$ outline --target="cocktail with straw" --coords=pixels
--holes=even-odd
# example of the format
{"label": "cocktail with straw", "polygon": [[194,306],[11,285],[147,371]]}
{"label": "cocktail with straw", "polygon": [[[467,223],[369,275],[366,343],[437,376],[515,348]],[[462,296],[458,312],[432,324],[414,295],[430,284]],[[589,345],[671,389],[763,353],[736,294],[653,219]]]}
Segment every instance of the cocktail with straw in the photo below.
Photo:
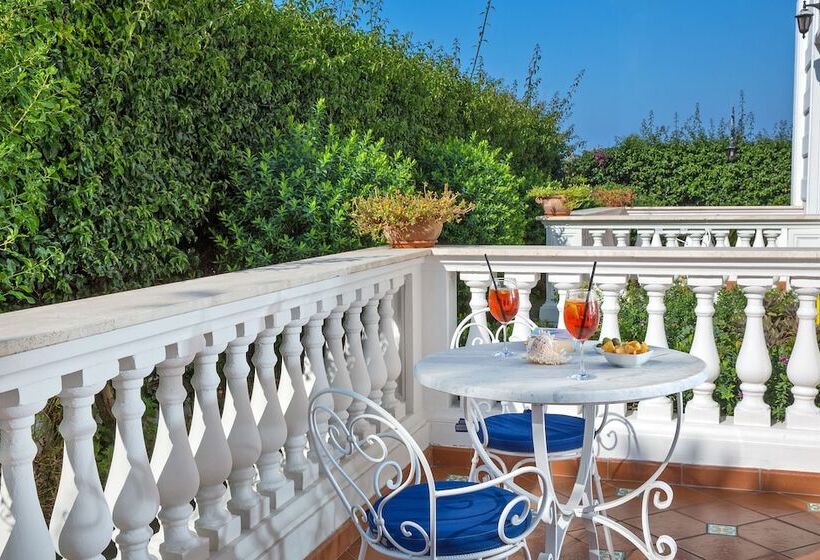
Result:
{"label": "cocktail with straw", "polygon": [[502,350],[494,354],[495,357],[505,358],[515,354],[508,349],[508,337],[506,331],[507,326],[514,320],[519,308],[519,293],[516,281],[512,278],[498,278],[494,275],[486,253],[484,256],[490,273],[492,284],[489,290],[488,297],[488,304],[491,314],[502,326],[504,334],[504,345]]}
{"label": "cocktail with straw", "polygon": [[592,291],[594,277],[597,261],[593,266],[589,281],[589,285],[586,290],[580,289],[570,290],[567,295],[563,311],[565,326],[570,335],[580,342],[580,363],[579,372],[568,376],[573,380],[587,380],[592,377],[586,370],[584,364],[584,343],[597,331],[600,318],[600,304],[596,296]]}

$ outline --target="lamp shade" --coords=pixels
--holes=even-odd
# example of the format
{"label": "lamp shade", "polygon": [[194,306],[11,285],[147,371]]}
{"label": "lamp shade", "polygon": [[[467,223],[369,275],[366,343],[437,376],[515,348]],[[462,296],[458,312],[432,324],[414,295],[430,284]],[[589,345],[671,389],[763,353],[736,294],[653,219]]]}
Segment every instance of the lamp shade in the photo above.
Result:
{"label": "lamp shade", "polygon": [[798,30],[804,38],[811,27],[813,15],[811,11],[807,9],[802,9],[795,17],[797,22]]}

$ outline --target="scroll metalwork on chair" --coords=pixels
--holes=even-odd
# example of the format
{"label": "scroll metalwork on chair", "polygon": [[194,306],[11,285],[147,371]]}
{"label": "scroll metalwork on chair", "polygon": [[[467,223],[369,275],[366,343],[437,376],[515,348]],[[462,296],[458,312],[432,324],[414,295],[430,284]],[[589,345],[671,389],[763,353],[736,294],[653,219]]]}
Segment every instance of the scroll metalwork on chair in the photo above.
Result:
{"label": "scroll metalwork on chair", "polygon": [[[522,467],[496,479],[481,483],[458,481],[436,481],[421,448],[398,421],[368,398],[345,389],[329,388],[316,394],[311,402],[309,416],[311,443],[324,473],[344,505],[361,537],[360,560],[364,559],[367,549],[372,548],[391,557],[463,560],[485,560],[506,558],[521,550],[531,559],[525,538],[537,527],[548,501],[538,498],[536,511],[531,511],[531,498],[503,487],[506,482],[525,474],[535,475],[544,494],[546,479],[536,467]],[[344,421],[330,408],[322,404],[321,397],[325,393],[338,394],[359,401],[365,407],[363,412]],[[360,479],[352,474],[368,463],[372,465],[372,475]],[[371,435],[356,427],[360,423],[377,424],[379,432]],[[324,438],[318,427],[326,421],[328,428]],[[359,486],[360,480],[366,480],[366,487]]]}

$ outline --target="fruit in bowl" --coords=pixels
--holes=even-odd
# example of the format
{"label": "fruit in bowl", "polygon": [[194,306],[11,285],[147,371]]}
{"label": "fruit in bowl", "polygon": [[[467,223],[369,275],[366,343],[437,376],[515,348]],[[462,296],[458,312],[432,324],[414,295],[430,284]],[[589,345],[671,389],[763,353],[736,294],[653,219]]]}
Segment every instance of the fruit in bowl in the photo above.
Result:
{"label": "fruit in bowl", "polygon": [[597,346],[596,350],[605,357],[610,364],[619,367],[636,367],[642,365],[651,359],[654,352],[646,343],[634,340],[625,342],[615,339],[604,338]]}

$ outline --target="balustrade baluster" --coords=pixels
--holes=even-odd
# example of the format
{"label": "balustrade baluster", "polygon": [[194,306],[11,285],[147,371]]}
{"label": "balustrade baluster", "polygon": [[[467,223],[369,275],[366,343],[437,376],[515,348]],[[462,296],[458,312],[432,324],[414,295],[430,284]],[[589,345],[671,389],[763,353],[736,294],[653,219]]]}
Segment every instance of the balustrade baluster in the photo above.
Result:
{"label": "balustrade baluster", "polygon": [[713,229],[712,232],[715,238],[715,247],[730,247],[729,234],[729,229],[724,229]]}
{"label": "balustrade baluster", "polygon": [[766,242],[766,247],[777,247],[779,239],[782,233],[782,229],[764,229],[763,232]]}
{"label": "balustrade baluster", "polygon": [[31,431],[35,421],[35,416],[45,405],[47,397],[59,390],[59,380],[54,380],[49,387],[39,387],[43,401],[19,403],[16,390],[0,395],[0,469],[2,473],[0,480],[0,546],[2,550],[1,560],[54,560],[55,552],[41,508],[34,477],[33,462],[37,454],[37,446],[33,440]]}
{"label": "balustrade baluster", "polygon": [[772,368],[767,348],[763,327],[763,317],[765,313],[763,301],[766,290],[771,284],[771,278],[747,278],[739,277],[737,281],[742,288],[747,299],[746,312],[746,325],[743,339],[736,363],[737,375],[741,382],[740,387],[742,398],[735,408],[734,415],[735,424],[770,427],[771,423],[770,408],[763,400],[767,382],[772,372]]}
{"label": "balustrade baluster", "polygon": [[713,397],[715,383],[720,371],[720,362],[714,333],[713,318],[715,310],[715,295],[724,281],[721,277],[704,278],[700,277],[691,277],[686,280],[695,293],[697,300],[695,311],[697,318],[690,354],[699,358],[705,362],[708,375],[707,381],[694,388],[692,400],[686,405],[686,414],[684,418],[688,422],[718,424],[720,417],[719,406]]}
{"label": "balustrade baluster", "polygon": [[689,230],[687,233],[686,246],[691,247],[702,247],[703,239],[705,234],[704,230]]}
{"label": "balustrade baluster", "polygon": [[701,247],[710,247],[714,246],[713,241],[713,235],[711,229],[707,228],[704,233],[704,236],[702,240]]}
{"label": "balustrade baluster", "polygon": [[277,358],[274,347],[276,338],[282,331],[286,320],[277,315],[266,318],[266,328],[260,332],[254,344],[254,353],[252,359],[255,375],[251,404],[261,438],[261,452],[257,465],[260,480],[257,485],[257,491],[269,499],[271,510],[275,510],[294,496],[293,482],[284,475],[282,450],[287,437],[287,428],[278,393],[275,372]]}
{"label": "balustrade baluster", "polygon": [[559,297],[557,305],[558,311],[558,320],[557,327],[560,329],[566,329],[563,312],[568,291],[572,289],[577,288],[580,283],[580,275],[557,275],[553,274],[551,276],[555,282],[555,287]]}
{"label": "balustrade baluster", "polygon": [[737,238],[736,247],[752,247],[751,243],[752,239],[755,235],[756,230],[752,229],[737,229]]}
{"label": "balustrade baluster", "polygon": [[589,232],[593,240],[592,247],[604,247],[603,240],[606,230],[602,229],[590,229]]}
{"label": "balustrade baluster", "polygon": [[267,497],[260,495],[253,486],[255,475],[255,465],[261,455],[262,445],[261,438],[251,406],[248,388],[248,375],[250,371],[247,355],[250,343],[254,341],[258,330],[256,324],[248,322],[236,325],[236,338],[228,343],[225,363],[223,371],[226,379],[227,390],[223,408],[222,423],[228,435],[227,439],[232,459],[232,469],[228,479],[230,494],[228,509],[234,514],[240,517],[242,529],[246,530],[256,526],[269,512],[269,502]]}
{"label": "balustrade baluster", "polygon": [[380,301],[384,293],[384,285],[378,285],[373,297],[366,304],[362,313],[363,335],[363,350],[370,381],[370,387],[369,398],[377,404],[381,404],[383,394],[382,389],[387,381],[387,369],[383,354],[379,332],[380,315],[378,310]]}
{"label": "balustrade baluster", "polygon": [[[363,293],[365,289],[357,290],[357,296],[346,313],[344,321],[347,363],[353,390],[360,394],[368,395],[372,389],[362,346],[362,335],[363,327],[361,319],[362,307],[372,295]],[[361,401],[354,401],[348,410],[351,417],[359,416],[365,411],[366,407]],[[361,436],[368,433],[373,427],[364,422],[357,422],[356,428]]]}
{"label": "balustrade baluster", "polygon": [[160,416],[154,449],[151,459],[151,466],[160,495],[160,510],[158,516],[161,526],[159,551],[163,560],[198,560],[207,558],[209,550],[209,541],[188,529],[193,509],[191,503],[199,488],[200,480],[196,462],[188,438],[183,405],[187,395],[182,378],[186,366],[192,362],[196,353],[204,347],[204,338],[198,337],[187,341],[166,346],[166,359],[157,366],[159,385],[156,393],[160,408]]}
{"label": "balustrade baluster", "polygon": [[766,246],[764,238],[763,228],[756,228],[754,236],[754,240],[752,246],[758,248],[762,248]]}
{"label": "balustrade baluster", "polygon": [[[320,392],[330,386],[324,364],[323,350],[325,341],[322,330],[324,319],[330,314],[333,304],[329,301],[319,303],[316,314],[312,315],[304,330],[304,334],[302,342],[305,350],[304,373],[309,393],[309,402]],[[318,420],[319,436],[324,440],[328,430],[328,420],[326,414],[320,414]],[[321,405],[331,410],[334,406],[333,397],[329,394],[325,394],[318,399]],[[308,459],[315,464],[314,468],[318,473],[319,459],[315,449],[311,448],[308,454]]]}
{"label": "balustrade baluster", "polygon": [[195,357],[192,384],[195,391],[195,405],[189,436],[200,478],[199,490],[196,495],[198,517],[194,523],[198,534],[209,539],[210,551],[216,551],[240,535],[241,528],[240,518],[232,514],[227,507],[227,491],[224,484],[232,472],[232,455],[221,419],[217,394],[220,379],[217,370],[218,355],[226,350],[228,343],[235,335],[235,327],[205,334],[205,347]]}
{"label": "balustrade baluster", "polygon": [[[483,273],[461,273],[460,278],[470,289],[471,297],[469,303],[471,314],[487,308],[487,294],[491,281],[489,274]],[[491,340],[486,328],[487,324],[487,319],[486,314],[479,313],[473,319],[474,325],[469,326],[468,337],[466,345],[487,343]]]}
{"label": "balustrade baluster", "polygon": [[404,407],[397,397],[398,380],[402,372],[402,364],[398,344],[399,329],[395,319],[395,313],[393,305],[394,296],[402,286],[403,278],[397,278],[390,281],[390,286],[381,302],[380,313],[380,324],[381,342],[384,352],[384,357],[387,370],[387,381],[383,390],[382,406],[395,417],[401,419],[404,415]]}
{"label": "balustrade baluster", "polygon": [[680,234],[679,230],[675,229],[668,229],[663,231],[663,235],[665,240],[665,247],[679,247],[679,241],[678,237]]}
{"label": "balustrade baluster", "polygon": [[[646,290],[648,298],[647,311],[648,317],[645,341],[648,345],[663,348],[668,348],[664,319],[666,309],[664,301],[665,294],[672,283],[672,276],[642,276],[638,279]],[[665,396],[641,401],[638,406],[638,418],[645,420],[671,420],[673,411],[672,402]]]}
{"label": "balustrade baluster", "polygon": [[141,394],[144,378],[152,372],[156,363],[164,359],[164,349],[147,355],[137,355],[121,359],[119,365],[120,373],[112,382],[115,390],[115,401],[112,409],[117,428],[112,461],[105,489],[106,498],[112,510],[113,523],[118,530],[115,540],[122,560],[156,560],[147,550],[154,531],[150,525],[156,517],[160,503],[159,492],[150,467],[142,427],[142,419],[145,409]]}
{"label": "balustrade baluster", "polygon": [[645,247],[652,246],[652,242],[655,231],[651,229],[639,229],[638,231],[639,245]]}
{"label": "balustrade baluster", "polygon": [[817,301],[820,284],[817,279],[792,278],[791,283],[797,294],[799,301],[798,316],[798,327],[794,345],[787,367],[788,378],[793,383],[792,392],[795,401],[786,410],[785,424],[789,428],[820,430],[820,410],[814,402],[818,393],[817,387],[820,382],[820,351],[816,335]]}
{"label": "balustrade baluster", "polygon": [[50,531],[57,552],[67,560],[103,559],[102,552],[111,541],[112,516],[104,495],[97,468],[93,439],[97,426],[92,413],[92,407],[95,395],[102,390],[109,372],[117,372],[117,365],[108,364],[99,371],[94,368],[63,377],[63,391],[59,394],[64,416],[58,428],[64,440],[64,450],[60,481],[51,516]]}
{"label": "balustrade baluster", "polygon": [[530,298],[532,288],[537,284],[540,279],[540,274],[525,274],[517,273],[508,275],[516,280],[519,293],[519,308],[516,317],[517,322],[515,324],[512,331],[511,340],[527,340],[531,333],[531,329],[528,325],[532,305]]}
{"label": "balustrade baluster", "polygon": [[315,480],[318,474],[313,464],[307,461],[305,453],[307,441],[308,421],[308,395],[302,368],[301,356],[303,349],[300,339],[302,327],[310,320],[306,310],[299,308],[293,308],[290,320],[284,330],[280,351],[282,358],[282,373],[280,377],[279,398],[285,410],[285,419],[288,431],[285,447],[285,475],[294,482],[296,490],[302,491]]}
{"label": "balustrade baluster", "polygon": [[[324,336],[327,344],[325,351],[325,366],[331,387],[352,390],[353,388],[344,351],[343,337],[345,333],[342,323],[344,316],[350,304],[351,295],[345,294],[337,296],[337,305],[325,321],[324,330]],[[342,422],[346,422],[348,415],[347,408],[352,404],[352,398],[334,393],[334,410]]]}
{"label": "balustrade baluster", "polygon": [[654,231],[651,243],[651,247],[663,247],[662,236],[662,231],[660,228],[656,228]]}
{"label": "balustrade baluster", "polygon": [[613,229],[613,235],[616,241],[616,246],[621,247],[625,247],[629,246],[631,231],[630,229]]}
{"label": "balustrade baluster", "polygon": [[618,315],[620,308],[619,297],[626,284],[626,276],[602,276],[598,278],[599,283],[598,285],[602,293],[602,302],[601,309],[603,317],[602,316],[600,338],[620,338],[620,334],[618,320]]}

